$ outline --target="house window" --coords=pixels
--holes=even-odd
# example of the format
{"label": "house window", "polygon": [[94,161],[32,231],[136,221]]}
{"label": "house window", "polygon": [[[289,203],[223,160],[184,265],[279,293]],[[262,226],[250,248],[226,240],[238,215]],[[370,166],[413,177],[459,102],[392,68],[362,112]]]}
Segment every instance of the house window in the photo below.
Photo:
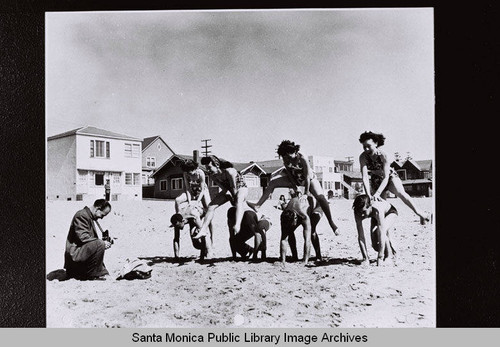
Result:
{"label": "house window", "polygon": [[181,178],[175,178],[171,179],[171,184],[172,190],[179,190],[183,188],[183,179]]}
{"label": "house window", "polygon": [[125,173],[125,184],[128,185],[132,185],[132,173]]}
{"label": "house window", "polygon": [[147,184],[147,178],[146,174],[143,173],[142,176],[142,183],[143,185]]}
{"label": "house window", "polygon": [[155,157],[147,157],[146,162],[146,166],[149,167],[155,167],[156,165],[156,161]]}
{"label": "house window", "polygon": [[125,143],[125,148],[124,146],[125,153],[125,157],[130,158],[138,158],[140,153],[140,146],[139,144],[135,144]]}
{"label": "house window", "polygon": [[329,171],[330,173],[333,172],[333,168],[331,167],[329,167]]}
{"label": "house window", "polygon": [[335,182],[335,190],[339,190],[340,188],[340,182]]}
{"label": "house window", "polygon": [[110,158],[110,143],[108,142],[97,140],[91,140],[90,143],[90,157],[106,158]]}
{"label": "house window", "polygon": [[113,173],[113,183],[118,184],[120,183],[120,177],[121,177],[120,173]]}
{"label": "house window", "polygon": [[140,185],[141,183],[140,178],[141,180],[141,174],[139,173],[135,173],[133,174],[134,180],[134,185]]}
{"label": "house window", "polygon": [[95,184],[96,186],[100,186],[104,185],[104,173],[95,173]]}
{"label": "house window", "polygon": [[81,184],[86,184],[87,182],[87,171],[80,171],[79,169],[78,174],[79,172],[78,178],[78,182]]}
{"label": "house window", "polygon": [[259,177],[255,176],[244,176],[244,180],[248,187],[258,187],[260,182],[260,181]]}
{"label": "house window", "polygon": [[160,183],[160,191],[166,191],[167,189],[167,180],[161,180]]}
{"label": "house window", "polygon": [[401,180],[407,180],[406,169],[399,169],[401,170],[397,170],[397,173]]}
{"label": "house window", "polygon": [[125,184],[128,185],[140,185],[140,181],[141,175],[140,173],[125,173]]}

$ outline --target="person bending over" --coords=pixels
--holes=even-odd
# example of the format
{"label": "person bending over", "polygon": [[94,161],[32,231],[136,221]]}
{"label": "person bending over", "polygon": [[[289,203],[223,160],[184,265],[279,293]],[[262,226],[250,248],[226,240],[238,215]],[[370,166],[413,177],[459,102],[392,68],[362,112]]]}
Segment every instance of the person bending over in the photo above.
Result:
{"label": "person bending over", "polygon": [[396,257],[396,251],[390,239],[389,230],[393,227],[398,215],[396,208],[388,202],[384,200],[372,201],[368,195],[364,194],[359,196],[354,200],[353,207],[358,235],[358,241],[363,258],[362,263],[369,265],[369,258],[365,238],[362,220],[367,218],[371,218],[370,232],[371,240],[373,249],[378,252],[377,261],[377,266],[382,265],[382,262],[391,257]]}

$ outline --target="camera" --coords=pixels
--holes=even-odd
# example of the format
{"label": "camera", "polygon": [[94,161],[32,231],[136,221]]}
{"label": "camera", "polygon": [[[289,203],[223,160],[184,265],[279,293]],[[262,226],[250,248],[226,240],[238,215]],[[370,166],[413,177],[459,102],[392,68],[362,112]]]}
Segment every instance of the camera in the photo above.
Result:
{"label": "camera", "polygon": [[109,242],[109,243],[113,244],[114,242],[109,235],[109,231],[107,230],[106,230],[102,232],[102,240],[105,241]]}

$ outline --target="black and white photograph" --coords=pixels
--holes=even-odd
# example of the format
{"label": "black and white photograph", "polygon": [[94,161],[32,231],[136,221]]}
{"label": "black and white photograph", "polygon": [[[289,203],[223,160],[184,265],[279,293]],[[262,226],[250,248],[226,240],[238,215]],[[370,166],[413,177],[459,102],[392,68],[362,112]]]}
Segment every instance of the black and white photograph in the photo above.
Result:
{"label": "black and white photograph", "polygon": [[434,15],[432,8],[396,8],[45,12],[46,274],[46,327],[54,328],[436,328],[436,246],[435,125]]}

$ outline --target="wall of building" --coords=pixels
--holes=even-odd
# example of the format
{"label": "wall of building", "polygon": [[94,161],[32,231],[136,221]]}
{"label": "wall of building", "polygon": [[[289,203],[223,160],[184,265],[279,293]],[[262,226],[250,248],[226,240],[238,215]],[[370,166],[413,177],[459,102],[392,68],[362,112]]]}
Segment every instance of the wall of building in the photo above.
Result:
{"label": "wall of building", "polygon": [[[154,176],[155,180],[154,187],[154,198],[161,199],[174,199],[182,193],[185,189],[173,189],[172,184],[172,179],[176,179],[183,178],[183,173],[179,166],[174,166],[169,162],[169,167],[163,170]],[[166,181],[166,190],[161,190],[162,181]],[[184,182],[181,183],[184,185]]]}
{"label": "wall of building", "polygon": [[[76,139],[76,146],[77,160],[76,165],[80,174],[86,172],[86,179],[79,175],[79,181],[78,194],[81,195],[84,201],[93,200],[104,197],[104,185],[95,185],[95,174],[104,174],[104,182],[109,178],[111,187],[111,200],[138,200],[142,199],[142,182],[141,178],[142,170],[141,162],[142,162],[141,146],[141,141],[131,141],[103,138],[94,136],[78,135]],[[110,158],[90,157],[90,140],[98,141],[110,142]],[[138,144],[139,148],[138,157],[132,158],[125,157],[125,143]],[[125,173],[132,173],[132,185],[126,184]],[[137,184],[134,184],[133,175],[138,173],[139,177]]]}
{"label": "wall of building", "polygon": [[160,166],[174,154],[164,142],[160,139],[157,139],[151,143],[144,151],[142,155],[143,155],[142,162],[142,167],[147,167],[147,157],[155,157],[156,161],[155,169]]}
{"label": "wall of building", "polygon": [[70,136],[47,141],[47,163],[46,194],[48,199],[53,200],[76,200],[76,182],[77,178],[76,171],[76,141],[75,136]]}

